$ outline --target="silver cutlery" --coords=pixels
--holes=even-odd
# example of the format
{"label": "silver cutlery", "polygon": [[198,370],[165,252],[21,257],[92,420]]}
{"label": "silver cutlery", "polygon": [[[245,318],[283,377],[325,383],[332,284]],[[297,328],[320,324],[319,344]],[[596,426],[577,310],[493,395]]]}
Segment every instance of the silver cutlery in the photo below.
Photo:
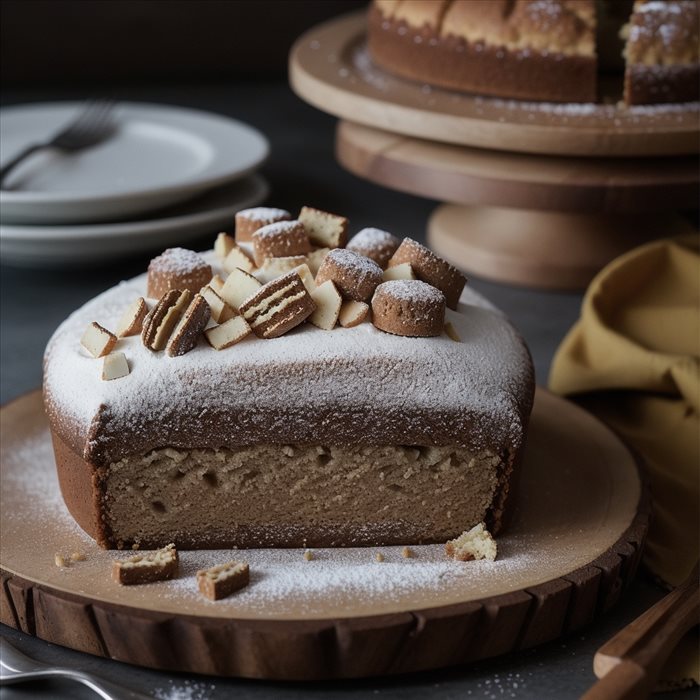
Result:
{"label": "silver cutlery", "polygon": [[105,700],[120,700],[128,698],[135,700],[144,700],[152,697],[123,687],[93,675],[78,670],[62,667],[54,667],[26,656],[3,638],[0,641],[0,686],[24,682],[60,678],[74,680],[88,687]]}
{"label": "silver cutlery", "polygon": [[64,128],[48,140],[29,145],[0,169],[0,185],[15,167],[31,155],[41,150],[52,149],[70,153],[76,152],[98,144],[107,139],[114,132],[114,123],[111,117],[114,104],[112,100],[102,99],[90,100],[75,118]]}

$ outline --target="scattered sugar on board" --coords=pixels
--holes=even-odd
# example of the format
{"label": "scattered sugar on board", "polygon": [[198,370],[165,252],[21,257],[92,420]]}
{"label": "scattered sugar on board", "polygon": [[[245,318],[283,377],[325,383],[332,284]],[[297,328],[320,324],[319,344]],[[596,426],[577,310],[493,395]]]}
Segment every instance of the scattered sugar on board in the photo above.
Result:
{"label": "scattered sugar on board", "polygon": [[176,681],[169,680],[170,687],[166,688],[158,688],[154,691],[154,695],[157,700],[206,700],[217,687],[211,683],[185,681],[181,684],[176,685]]}

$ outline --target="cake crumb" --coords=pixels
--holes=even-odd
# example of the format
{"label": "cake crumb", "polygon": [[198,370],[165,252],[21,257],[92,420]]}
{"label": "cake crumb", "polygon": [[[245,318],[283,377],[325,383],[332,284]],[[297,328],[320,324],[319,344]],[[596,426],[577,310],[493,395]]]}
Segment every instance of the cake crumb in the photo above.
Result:
{"label": "cake crumb", "polygon": [[86,556],[83,552],[75,551],[71,554],[71,560],[75,562],[84,561],[86,560]]}
{"label": "cake crumb", "polygon": [[64,556],[58,553],[56,553],[54,559],[55,566],[61,568],[65,568],[69,566],[69,564],[66,560]]}
{"label": "cake crumb", "polygon": [[135,551],[138,550],[140,546],[139,543],[133,543],[131,547],[131,549]]}
{"label": "cake crumb", "polygon": [[384,556],[381,552],[377,552],[375,556],[375,560],[378,562],[383,562],[384,560]]}
{"label": "cake crumb", "polygon": [[303,556],[306,561],[310,561],[314,559],[314,555],[312,551],[308,549],[304,551]]}
{"label": "cake crumb", "polygon": [[482,522],[470,529],[465,531],[458,537],[445,543],[445,551],[448,556],[458,561],[468,561],[484,559],[491,561],[496,560],[497,550],[497,546],[495,540],[486,528],[484,523]]}
{"label": "cake crumb", "polygon": [[405,558],[412,558],[413,556],[413,552],[408,546],[404,546],[402,550],[402,557]]}

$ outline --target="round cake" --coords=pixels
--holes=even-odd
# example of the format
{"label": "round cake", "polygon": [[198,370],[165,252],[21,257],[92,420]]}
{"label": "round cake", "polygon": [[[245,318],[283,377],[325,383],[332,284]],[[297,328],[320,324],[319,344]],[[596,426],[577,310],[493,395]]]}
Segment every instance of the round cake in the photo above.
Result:
{"label": "round cake", "polygon": [[[496,534],[504,527],[510,508],[534,392],[533,370],[527,347],[502,314],[467,289],[454,309],[446,304],[440,278],[416,280],[404,253],[397,267],[408,279],[376,285],[378,290],[397,283],[401,305],[416,301],[409,335],[401,333],[401,306],[392,308],[384,293],[382,311],[392,320],[387,333],[371,323],[370,304],[355,300],[330,279],[317,286],[307,263],[262,284],[252,273],[225,264],[239,243],[222,233],[215,249],[226,255],[167,253],[200,269],[210,264],[212,278],[199,293],[170,288],[158,299],[148,298],[149,280],[145,274],[110,289],[74,312],[54,333],[45,355],[44,391],[61,489],[68,508],[80,526],[105,548],[159,547],[171,542],[182,548],[341,546],[444,542],[482,521]],[[318,225],[307,215],[305,228],[313,241],[332,229],[333,215],[319,211]],[[413,240],[408,248],[425,255]]]}
{"label": "round cake", "polygon": [[697,101],[700,92],[699,29],[699,0],[575,0],[374,0],[369,13],[368,46],[374,63],[399,76],[439,86],[499,97],[557,102],[595,102],[598,98],[598,79],[601,73],[624,75],[624,88],[619,96],[629,105]]}

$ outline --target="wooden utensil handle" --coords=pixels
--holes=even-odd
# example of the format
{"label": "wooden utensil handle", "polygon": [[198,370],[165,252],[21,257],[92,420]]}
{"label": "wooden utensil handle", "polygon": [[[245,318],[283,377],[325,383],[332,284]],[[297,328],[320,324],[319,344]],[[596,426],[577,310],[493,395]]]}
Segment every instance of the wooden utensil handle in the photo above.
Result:
{"label": "wooden utensil handle", "polygon": [[601,647],[595,655],[593,666],[595,674],[601,680],[582,697],[586,700],[601,700],[645,698],[650,693],[665,662],[684,634],[700,621],[700,600],[698,584],[698,569],[697,565],[687,580],[627,626]]}

